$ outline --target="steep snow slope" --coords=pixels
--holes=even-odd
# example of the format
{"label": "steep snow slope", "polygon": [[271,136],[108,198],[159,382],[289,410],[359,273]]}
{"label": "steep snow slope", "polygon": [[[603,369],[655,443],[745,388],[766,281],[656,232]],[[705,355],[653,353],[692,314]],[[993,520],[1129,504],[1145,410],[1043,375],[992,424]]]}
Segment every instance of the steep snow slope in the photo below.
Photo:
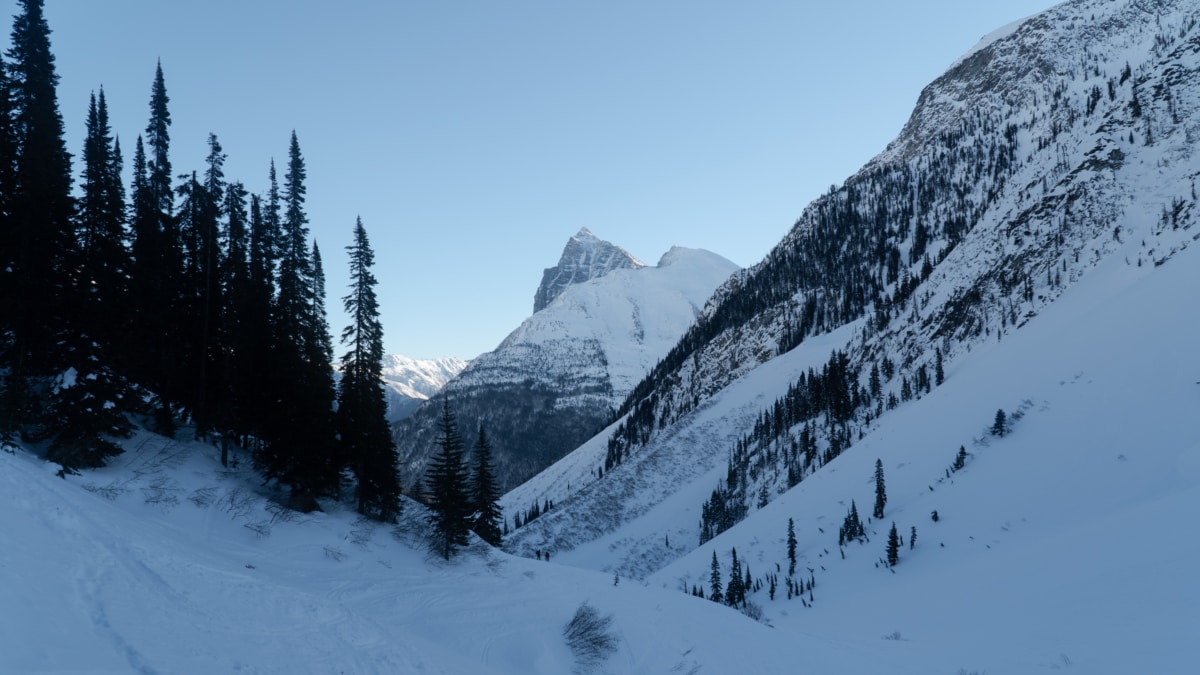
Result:
{"label": "steep snow slope", "polygon": [[738,268],[732,262],[707,251],[677,247],[663,255],[657,266],[611,270],[601,277],[568,286],[552,303],[526,320],[492,352],[480,356],[395,431],[405,483],[412,484],[422,477],[426,460],[435,449],[443,400],[449,399],[470,445],[480,424],[484,424],[493,446],[499,481],[505,490],[541,470],[599,430],[610,418],[615,407],[688,328],[713,290]]}
{"label": "steep snow slope", "polygon": [[[1024,672],[1072,665],[1085,673],[1190,673],[1200,655],[1200,585],[1193,580],[1200,542],[1186,534],[1189,516],[1200,513],[1200,431],[1193,422],[1200,407],[1200,319],[1194,294],[1200,287],[1200,246],[1194,245],[1152,273],[1110,258],[1021,331],[966,357],[950,368],[946,385],[885,420],[873,432],[824,469],[725,534],[651,577],[666,588],[706,581],[713,550],[728,568],[728,552],[734,546],[758,575],[788,566],[785,541],[787,518],[795,521],[800,575],[816,570],[814,607],[753,594],[780,631],[819,631],[830,636],[903,635],[905,657],[929,664],[932,672],[952,672],[956,666],[987,672]],[[839,556],[836,532],[853,498],[865,518],[874,499],[873,463],[883,460],[888,498],[885,519],[868,524],[869,544],[850,543]],[[877,564],[884,555],[887,531],[893,521],[905,538],[915,525],[918,535],[914,549],[903,546],[895,574]],[[1023,414],[1003,438],[986,432],[997,408]],[[960,445],[970,453],[964,469],[945,476]],[[675,519],[661,512],[664,527]]]}
{"label": "steep snow slope", "polygon": [[825,673],[867,672],[885,662],[890,645],[832,643],[812,636],[780,641],[777,632],[712,603],[561,565],[507,556],[476,543],[472,551],[448,564],[425,554],[422,542],[423,515],[414,503],[397,531],[358,520],[330,503],[331,513],[300,516],[276,509],[253,491],[259,480],[246,470],[221,470],[213,447],[139,434],[111,467],[61,481],[55,467],[24,453],[0,453],[0,503],[5,513],[0,545],[0,673],[332,673],[559,674],[576,670],[561,631],[583,601],[611,617],[618,648],[600,669],[608,673],[782,672],[800,648],[809,653],[805,661]]}
{"label": "steep snow slope", "polygon": [[[878,672],[899,672],[918,663],[927,672],[1029,672],[1073,666],[1087,673],[1190,673],[1200,655],[1200,585],[1191,580],[1200,542],[1186,534],[1189,514],[1200,513],[1200,431],[1193,422],[1200,405],[1200,317],[1194,294],[1200,287],[1200,243],[1193,243],[1160,267],[1127,265],[1123,255],[1111,256],[1022,329],[979,346],[948,364],[946,384],[889,414],[837,459],[697,550],[699,504],[725,474],[728,426],[738,426],[792,370],[823,360],[828,344],[806,344],[752,372],[604,480],[588,483],[587,473],[604,455],[594,440],[505,498],[512,509],[544,494],[556,499],[556,508],[510,536],[509,549],[551,549],[557,561],[612,573],[648,575],[648,583],[670,589],[708,588],[714,550],[727,583],[732,548],[763,588],[748,597],[784,638],[815,635],[833,642],[877,640],[896,649]],[[884,520],[867,524],[869,542],[848,544],[841,558],[837,532],[853,499],[865,521],[874,499],[874,461],[883,461],[888,499]],[[798,578],[815,580],[812,605],[786,597],[788,518],[795,522]],[[894,522],[905,541],[895,573],[883,565],[888,527]],[[1003,438],[988,433],[998,408],[1018,418]],[[969,452],[965,468],[946,476],[960,445]],[[770,573],[777,574],[777,599],[768,599]],[[912,551],[906,544],[913,526],[919,535]]]}

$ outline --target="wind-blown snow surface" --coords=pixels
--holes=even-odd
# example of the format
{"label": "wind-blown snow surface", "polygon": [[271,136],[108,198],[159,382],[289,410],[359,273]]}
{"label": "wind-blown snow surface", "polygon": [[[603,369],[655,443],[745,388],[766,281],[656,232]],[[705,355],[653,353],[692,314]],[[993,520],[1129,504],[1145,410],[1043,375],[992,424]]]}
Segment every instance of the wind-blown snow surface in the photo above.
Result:
{"label": "wind-blown snow surface", "polygon": [[[1200,375],[1199,250],[1195,242],[1161,266],[1134,266],[1114,254],[1020,330],[978,347],[947,366],[947,382],[920,400],[898,409],[837,459],[736,526],[695,551],[700,503],[724,474],[726,442],[715,452],[689,438],[677,464],[650,461],[662,448],[652,445],[610,475],[578,491],[512,537],[511,547],[558,545],[557,560],[600,570],[628,570],[663,588],[707,587],[714,550],[728,581],[731,547],[759,580],[781,569],[777,597],[771,602],[766,587],[750,596],[781,635],[819,635],[831,644],[885,642],[888,655],[870,672],[1034,672],[1071,667],[1085,673],[1191,673],[1200,659],[1200,587],[1194,571],[1200,548],[1191,522],[1200,511]],[[853,498],[864,518],[872,512],[875,458],[883,459],[889,500],[884,520],[866,525],[870,543],[851,543],[840,556],[836,534]],[[697,418],[735,420],[761,404],[765,387],[735,387],[717,396]],[[813,607],[785,598],[787,519],[796,522],[799,577],[816,579]],[[595,466],[590,444],[518,491],[517,505],[564,488],[559,477],[573,464]],[[828,345],[805,343],[784,358],[771,361],[750,375],[769,381],[772,371],[828,356]],[[610,480],[635,482],[633,503],[597,510],[590,495]],[[888,527],[895,522],[906,543],[912,526],[919,533],[914,549],[903,546],[894,573],[883,565]],[[619,521],[614,530],[600,526],[580,543],[553,539],[558,518],[587,533],[590,523]],[[1019,416],[1008,435],[996,438],[987,432],[999,407]],[[960,445],[970,453],[964,470],[945,476]]]}
{"label": "wind-blown snow surface", "polygon": [[561,565],[508,556],[479,545],[450,564],[428,556],[420,542],[421,508],[411,503],[399,536],[334,507],[331,513],[297,516],[273,508],[250,488],[258,482],[247,470],[221,470],[213,447],[138,434],[112,466],[64,481],[53,475],[57,468],[25,453],[0,453],[0,505],[4,514],[0,546],[0,673],[113,673],[570,673],[576,664],[561,635],[565,625],[583,601],[612,617],[619,650],[601,668],[608,673],[780,672],[799,646],[823,672],[862,672],[871,657],[800,635],[781,640],[779,634],[730,610],[691,597]]}

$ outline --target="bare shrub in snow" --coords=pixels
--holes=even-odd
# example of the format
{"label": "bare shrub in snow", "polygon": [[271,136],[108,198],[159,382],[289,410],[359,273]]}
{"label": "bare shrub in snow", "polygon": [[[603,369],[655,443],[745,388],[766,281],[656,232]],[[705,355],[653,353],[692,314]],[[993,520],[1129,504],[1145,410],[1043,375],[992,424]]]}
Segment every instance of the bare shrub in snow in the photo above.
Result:
{"label": "bare shrub in snow", "polygon": [[298,513],[277,502],[267,502],[264,508],[271,516],[270,523],[273,524],[280,522],[292,522],[297,518]]}
{"label": "bare shrub in snow", "polygon": [[325,555],[336,562],[340,562],[346,559],[347,555],[337,547],[329,546],[325,546],[324,551]]}
{"label": "bare shrub in snow", "polygon": [[258,521],[244,524],[244,527],[254,533],[258,538],[266,538],[271,532],[271,526],[269,522],[265,521]]}
{"label": "bare shrub in snow", "polygon": [[199,508],[206,508],[216,501],[217,495],[217,488],[213,486],[195,489],[188,499]]}
{"label": "bare shrub in snow", "polygon": [[745,615],[750,618],[763,623],[767,623],[764,617],[764,613],[761,606],[753,602],[747,601],[741,611]]}
{"label": "bare shrub in snow", "polygon": [[617,637],[612,631],[613,615],[603,616],[593,607],[585,601],[579,607],[572,618],[566,625],[563,632],[568,646],[575,655],[579,671],[590,671],[608,658],[617,648]]}
{"label": "bare shrub in snow", "polygon": [[233,519],[248,517],[254,500],[254,496],[241,488],[235,488],[232,490],[227,491],[220,504],[221,508],[231,515]]}
{"label": "bare shrub in snow", "polygon": [[153,504],[174,505],[179,502],[177,494],[181,489],[173,480],[166,476],[156,476],[149,486],[141,488],[144,496],[144,503],[148,505]]}
{"label": "bare shrub in snow", "polygon": [[114,501],[126,491],[125,486],[116,482],[103,486],[99,486],[93,483],[88,483],[83,485],[84,489],[100,496],[109,501]]}
{"label": "bare shrub in snow", "polygon": [[361,528],[352,530],[351,531],[348,538],[354,545],[366,548],[371,540],[372,532],[371,528]]}

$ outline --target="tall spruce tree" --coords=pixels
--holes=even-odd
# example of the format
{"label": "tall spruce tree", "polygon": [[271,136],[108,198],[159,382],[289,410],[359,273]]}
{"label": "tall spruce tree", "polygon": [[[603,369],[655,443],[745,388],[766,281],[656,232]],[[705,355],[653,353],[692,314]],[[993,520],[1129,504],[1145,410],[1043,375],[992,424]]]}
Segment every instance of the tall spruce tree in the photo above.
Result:
{"label": "tall spruce tree", "polygon": [[732,556],[730,577],[726,590],[726,600],[729,605],[735,607],[744,604],[745,594],[745,584],[742,578],[741,568],[735,547],[730,551]]}
{"label": "tall spruce tree", "polygon": [[248,333],[252,329],[251,278],[249,251],[249,216],[247,212],[247,191],[241,183],[234,181],[226,186],[221,209],[226,215],[222,236],[224,253],[219,274],[221,303],[217,334],[219,371],[214,374],[223,394],[215,400],[214,424],[222,433],[223,463],[228,464],[227,449],[230,433],[250,434],[253,426],[249,392],[253,389],[258,367],[263,361],[250,360],[252,338]]}
{"label": "tall spruce tree", "polygon": [[351,321],[341,333],[341,343],[348,349],[341,357],[341,377],[338,394],[338,423],[341,454],[355,476],[358,513],[393,523],[400,511],[400,489],[397,457],[386,418],[386,400],[382,382],[383,343],[378,301],[375,290],[377,282],[372,270],[375,258],[360,217],[355,223],[353,244],[346,247],[350,258],[350,291],[343,299],[343,306]]}
{"label": "tall spruce tree", "polygon": [[109,134],[106,103],[102,91],[98,100],[93,94],[89,106],[84,151],[83,189],[76,220],[76,239],[71,266],[74,271],[68,297],[71,319],[61,341],[67,369],[55,379],[50,390],[50,415],[54,421],[54,433],[46,457],[60,464],[64,473],[102,465],[105,459],[122,451],[112,439],[129,435],[132,426],[126,415],[135,408],[136,398],[115,367],[118,336],[125,332],[125,285],[126,253],[123,243],[124,202],[120,176],[119,148]]}
{"label": "tall spruce tree", "polygon": [[[269,373],[277,360],[273,352],[276,319],[274,312],[275,275],[277,262],[277,243],[281,237],[278,219],[269,220],[260,195],[252,195],[250,200],[249,287],[245,300],[244,333],[247,341],[238,357],[260,369],[266,368]],[[237,377],[246,379],[238,384],[248,431],[257,450],[266,438],[268,426],[264,426],[271,416],[276,398],[273,383],[259,375],[252,375],[239,368]],[[270,172],[271,192],[278,196],[273,161]]]}
{"label": "tall spruce tree", "polygon": [[33,439],[44,438],[51,432],[47,429],[45,387],[34,386],[35,380],[44,381],[64,371],[64,356],[59,348],[66,329],[71,281],[70,265],[75,247],[70,162],[55,90],[58,82],[42,0],[20,0],[21,11],[14,17],[9,54],[13,113],[11,141],[15,141],[6,229],[4,278],[5,295],[16,300],[2,319],[7,337],[0,359],[3,394],[0,398],[0,429],[9,435],[20,429]]}
{"label": "tall spruce tree", "polygon": [[282,225],[282,245],[277,284],[279,291],[272,311],[273,321],[270,373],[271,389],[267,399],[270,406],[263,423],[264,442],[254,453],[255,466],[267,479],[289,487],[291,508],[307,512],[319,508],[317,497],[336,494],[341,466],[337,463],[331,359],[331,345],[323,309],[323,298],[318,300],[318,291],[323,292],[323,278],[314,267],[314,258],[308,247],[307,217],[304,211],[306,169],[294,131],[289,149],[289,161],[283,193],[285,215]]}
{"label": "tall spruce tree", "polygon": [[17,421],[15,401],[10,397],[19,393],[17,388],[11,386],[12,365],[14,360],[12,322],[17,306],[17,280],[9,270],[13,270],[18,249],[18,237],[12,220],[12,206],[17,186],[15,177],[17,149],[12,88],[6,63],[0,57],[0,447],[6,447],[15,440]]}
{"label": "tall spruce tree", "polygon": [[793,519],[789,517],[787,531],[787,552],[789,563],[788,576],[794,575],[795,571],[797,546],[797,540],[795,535]]}
{"label": "tall spruce tree", "polygon": [[442,416],[439,425],[438,452],[432,459],[426,478],[426,484],[431,512],[429,521],[433,529],[431,539],[435,552],[448,560],[462,547],[468,544],[473,515],[468,492],[468,471],[463,458],[464,445],[457,429],[457,424],[448,399],[444,399]]}
{"label": "tall spruce tree", "polygon": [[896,525],[893,522],[889,533],[886,552],[888,565],[892,567],[898,564],[899,556],[899,538]]}
{"label": "tall spruce tree", "polygon": [[720,565],[715,550],[714,549],[710,566],[710,592],[709,599],[714,602],[722,602],[724,597],[722,593],[722,586],[720,569]]}
{"label": "tall spruce tree", "polygon": [[133,307],[132,320],[138,328],[131,341],[132,351],[136,356],[133,372],[135,377],[157,395],[156,425],[160,432],[171,434],[174,428],[172,404],[184,400],[190,388],[183,373],[182,345],[186,344],[187,318],[184,304],[183,263],[183,248],[174,214],[174,194],[171,188],[171,176],[168,97],[160,61],[156,66],[150,101],[150,118],[145,131],[145,141],[139,136],[134,154],[130,212],[132,234],[130,274],[130,294]]}
{"label": "tall spruce tree", "polygon": [[501,526],[503,522],[502,512],[498,502],[499,495],[495,480],[491,446],[486,434],[484,427],[480,425],[477,441],[474,446],[474,457],[472,491],[473,529],[485,542],[497,547],[501,545]]}
{"label": "tall spruce tree", "polygon": [[875,466],[875,500],[873,513],[873,517],[877,519],[883,519],[887,500],[883,467],[881,459],[877,459]]}
{"label": "tall spruce tree", "polygon": [[82,304],[74,320],[109,352],[118,337],[128,334],[127,295],[128,254],[125,244],[125,207],[124,190],[120,176],[123,164],[117,141],[111,135],[105,94],[102,88],[98,95],[91,94],[86,120],[86,135],[83,148],[83,175],[76,222],[78,284],[83,291],[79,299]]}

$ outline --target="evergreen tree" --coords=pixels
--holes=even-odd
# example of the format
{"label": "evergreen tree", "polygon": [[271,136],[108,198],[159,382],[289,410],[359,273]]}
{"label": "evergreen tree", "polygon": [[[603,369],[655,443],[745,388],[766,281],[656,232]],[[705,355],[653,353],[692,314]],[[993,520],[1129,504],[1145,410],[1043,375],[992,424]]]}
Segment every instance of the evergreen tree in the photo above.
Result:
{"label": "evergreen tree", "polygon": [[967,455],[965,450],[965,446],[960,446],[960,448],[953,463],[952,468],[954,471],[958,471],[964,468]]}
{"label": "evergreen tree", "polygon": [[109,352],[118,336],[126,335],[129,325],[125,319],[127,290],[128,256],[124,243],[125,206],[124,191],[120,175],[123,163],[119,153],[119,145],[111,135],[105,96],[102,88],[99,95],[91,95],[86,121],[86,136],[84,141],[82,190],[78,205],[76,224],[78,285],[83,291],[79,299],[82,304],[74,320]]}
{"label": "evergreen tree", "polygon": [[[259,376],[258,368],[264,361],[251,360],[255,338],[249,333],[255,326],[251,313],[257,308],[252,304],[253,293],[249,255],[249,216],[247,212],[247,191],[240,182],[231,182],[226,187],[221,209],[227,216],[222,234],[224,255],[221,261],[219,293],[222,299],[217,335],[219,350],[217,356],[219,389],[226,393],[216,400],[216,408],[213,412],[216,428],[222,431],[223,465],[228,465],[227,447],[230,434],[249,434],[253,427],[252,393],[255,388],[253,381]],[[261,329],[266,332],[265,321]]]}
{"label": "evergreen tree", "polygon": [[468,472],[463,457],[464,445],[458,432],[455,417],[446,398],[443,402],[443,411],[439,426],[439,452],[432,458],[426,481],[431,511],[429,521],[433,529],[432,538],[434,550],[448,560],[462,547],[468,544],[473,515],[468,493]]}
{"label": "evergreen tree", "polygon": [[714,602],[722,602],[724,598],[722,591],[722,586],[719,562],[715,550],[713,550],[712,559],[710,570],[710,590],[709,599]]}
{"label": "evergreen tree", "polygon": [[284,199],[287,205],[283,228],[283,245],[278,276],[279,292],[272,310],[271,385],[267,400],[271,406],[263,424],[265,441],[255,452],[255,466],[269,479],[290,487],[292,508],[307,512],[318,508],[316,498],[336,494],[341,466],[335,453],[335,425],[333,408],[332,355],[323,304],[324,281],[319,265],[319,256],[309,252],[307,218],[304,212],[306,170],[294,131],[289,151],[289,168],[285,176]]}
{"label": "evergreen tree", "polygon": [[744,604],[745,590],[745,585],[742,578],[741,567],[737,557],[736,548],[732,548],[731,553],[732,559],[730,577],[726,590],[726,600],[729,605],[735,607],[740,604]]}
{"label": "evergreen tree", "polygon": [[1002,437],[1005,435],[1007,428],[1007,417],[1005,411],[1002,409],[998,409],[995,416],[993,424],[991,428],[991,434]]}
{"label": "evergreen tree", "polygon": [[15,144],[15,154],[0,160],[1,164],[13,159],[6,214],[3,277],[5,295],[13,300],[1,322],[4,352],[0,355],[3,395],[0,399],[0,428],[7,436],[22,428],[32,440],[47,437],[45,387],[35,386],[35,380],[44,382],[64,371],[64,356],[58,348],[67,328],[71,274],[70,264],[75,248],[70,162],[55,90],[58,82],[42,0],[20,0],[21,11],[14,18],[9,51],[14,132],[7,141]]}
{"label": "evergreen tree", "polygon": [[343,299],[343,305],[352,322],[342,331],[341,341],[347,348],[341,359],[342,378],[339,385],[338,414],[341,454],[355,476],[359,513],[393,523],[400,510],[397,456],[386,419],[386,402],[382,379],[383,342],[378,302],[375,291],[377,282],[371,270],[374,264],[374,255],[360,217],[356,222],[353,245],[346,247],[350,257],[350,291]]}
{"label": "evergreen tree", "polygon": [[883,466],[881,460],[877,459],[875,466],[875,500],[873,513],[873,517],[881,520],[884,516],[884,510],[887,500],[884,478]]}
{"label": "evergreen tree", "polygon": [[219,205],[223,200],[224,184],[221,167],[225,158],[215,137],[209,136],[210,153],[207,159],[208,167],[203,183],[195,172],[181,176],[182,182],[176,191],[179,198],[178,227],[183,247],[184,263],[179,298],[184,323],[177,346],[180,350],[179,365],[181,385],[186,382],[179,401],[192,413],[197,439],[204,437],[214,426],[210,410],[221,394],[214,385],[216,345],[213,335],[221,305],[219,290],[221,259],[218,239],[220,214]]}
{"label": "evergreen tree", "polygon": [[857,511],[855,502],[853,499],[851,508],[847,514],[839,531],[839,546],[854,540],[865,538],[865,531]]}
{"label": "evergreen tree", "polygon": [[[255,365],[254,370],[259,372],[265,364],[269,373],[272,365],[278,362],[273,352],[276,318],[274,302],[276,262],[276,243],[282,235],[277,229],[272,230],[259,195],[252,195],[250,203],[250,237],[248,253],[249,287],[245,298],[244,331],[246,342],[238,356],[238,361]],[[239,380],[240,399],[248,425],[247,432],[265,438],[269,427],[264,425],[271,416],[276,398],[274,384],[257,373],[238,366],[235,372]],[[277,193],[273,162],[270,176],[272,190]]]}
{"label": "evergreen tree", "polygon": [[493,546],[499,546],[501,542],[500,524],[504,521],[498,501],[499,497],[494,475],[491,447],[481,424],[475,447],[474,466],[472,488],[472,496],[474,519],[473,530],[485,541]]}
{"label": "evergreen tree", "polygon": [[899,537],[895,523],[893,522],[888,536],[887,549],[887,559],[888,565],[893,567],[898,563],[899,555]]}
{"label": "evergreen tree", "polygon": [[66,369],[56,377],[49,391],[49,418],[54,420],[51,442],[47,450],[47,459],[60,463],[64,474],[79,468],[101,466],[106,458],[120,453],[122,449],[111,439],[128,436],[132,427],[126,415],[135,408],[136,398],[114,368],[117,336],[123,332],[125,256],[123,241],[124,200],[119,174],[121,162],[115,142],[109,136],[107,110],[102,91],[99,100],[92,95],[87,118],[87,133],[84,145],[84,170],[83,193],[77,215],[76,240],[70,265],[74,272],[67,296],[70,318],[60,344]]}
{"label": "evergreen tree", "polygon": [[787,531],[787,552],[789,563],[788,576],[794,575],[795,571],[797,542],[794,530],[794,526],[793,519],[789,517]]}
{"label": "evergreen tree", "polygon": [[183,247],[174,216],[174,194],[171,188],[171,164],[169,158],[169,127],[171,123],[164,77],[160,61],[157,66],[150,99],[150,118],[145,131],[146,144],[138,137],[134,157],[130,212],[132,235],[130,274],[131,318],[138,329],[131,340],[133,376],[158,396],[157,427],[160,432],[171,434],[174,427],[171,403],[183,401],[190,386],[183,374],[184,359],[181,348],[187,343],[188,322],[183,300]]}
{"label": "evergreen tree", "polygon": [[14,269],[19,240],[11,217],[12,205],[17,187],[15,175],[16,170],[17,142],[13,116],[12,88],[4,61],[0,57],[0,449],[15,440],[19,404],[14,396],[19,394],[20,387],[14,387],[11,378],[15,353],[13,349],[12,320],[16,313],[18,280],[8,270]]}
{"label": "evergreen tree", "polygon": [[917,531],[915,525],[911,527],[909,543],[910,550],[915,549],[915,544],[917,537]]}
{"label": "evergreen tree", "polygon": [[937,348],[935,354],[935,385],[940,386],[944,381],[943,357],[940,348]]}

